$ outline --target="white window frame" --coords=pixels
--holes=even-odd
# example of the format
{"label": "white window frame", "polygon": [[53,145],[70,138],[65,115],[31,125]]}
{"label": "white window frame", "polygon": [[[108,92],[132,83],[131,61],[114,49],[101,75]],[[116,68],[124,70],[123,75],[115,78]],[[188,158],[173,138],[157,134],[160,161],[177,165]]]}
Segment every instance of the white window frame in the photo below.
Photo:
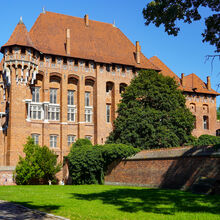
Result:
{"label": "white window frame", "polygon": [[32,133],[34,134],[31,134],[32,139],[34,140],[34,144],[40,145],[39,144],[39,137],[40,135],[36,133]]}
{"label": "white window frame", "polygon": [[86,106],[85,109],[85,122],[90,123],[92,122],[93,109],[92,106]]}
{"label": "white window frame", "polygon": [[76,136],[74,135],[68,135],[67,138],[67,142],[68,146],[70,146],[75,142]]}
{"label": "white window frame", "polygon": [[76,111],[76,106],[74,105],[68,105],[68,110],[67,117],[68,121],[75,122],[77,110]]}
{"label": "white window frame", "polygon": [[68,105],[74,105],[74,92],[76,91],[72,90],[68,90]]}
{"label": "white window frame", "polygon": [[90,106],[90,92],[85,92],[85,105],[86,107]]}
{"label": "white window frame", "polygon": [[50,88],[50,103],[53,104],[57,104],[57,90],[59,89],[55,88]]}
{"label": "white window frame", "polygon": [[57,139],[58,135],[50,135],[50,147],[53,148],[57,148]]}
{"label": "white window frame", "polygon": [[33,87],[32,90],[32,102],[38,103],[39,101],[40,103],[40,87]]}
{"label": "white window frame", "polygon": [[43,116],[42,118],[43,114],[43,110],[42,103],[31,103],[29,107],[30,107],[30,118],[33,120],[42,120]]}
{"label": "white window frame", "polygon": [[55,121],[59,121],[60,119],[60,106],[57,104],[50,104],[48,107],[48,120]]}
{"label": "white window frame", "polygon": [[110,104],[106,104],[106,122],[109,123],[111,122],[111,105]]}

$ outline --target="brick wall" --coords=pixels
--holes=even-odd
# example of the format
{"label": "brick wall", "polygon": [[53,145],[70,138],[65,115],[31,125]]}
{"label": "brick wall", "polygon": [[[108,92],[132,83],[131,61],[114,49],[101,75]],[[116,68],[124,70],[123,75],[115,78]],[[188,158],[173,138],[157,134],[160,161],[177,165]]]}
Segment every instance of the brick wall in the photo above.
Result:
{"label": "brick wall", "polygon": [[192,185],[196,180],[202,176],[220,179],[220,153],[212,152],[211,148],[174,148],[172,149],[168,149],[149,151],[143,151],[132,157],[125,160],[115,162],[109,166],[109,170],[105,178],[105,183],[108,184],[131,185],[139,185],[151,187],[176,188],[177,189],[186,189]]}

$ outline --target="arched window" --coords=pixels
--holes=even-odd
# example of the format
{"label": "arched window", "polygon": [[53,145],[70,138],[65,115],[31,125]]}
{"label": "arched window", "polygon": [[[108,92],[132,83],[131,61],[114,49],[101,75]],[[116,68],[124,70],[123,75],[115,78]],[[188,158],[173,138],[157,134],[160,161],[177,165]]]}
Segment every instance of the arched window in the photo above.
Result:
{"label": "arched window", "polygon": [[114,83],[112,82],[106,82],[106,93],[109,94],[113,91]]}
{"label": "arched window", "polygon": [[196,107],[195,103],[190,103],[189,107],[191,112],[196,112]]}
{"label": "arched window", "polygon": [[209,128],[209,123],[208,116],[203,116],[203,128],[206,130],[210,129]]}
{"label": "arched window", "polygon": [[127,84],[124,83],[120,83],[120,89],[119,87],[120,94],[124,92],[126,87],[127,87]]}
{"label": "arched window", "polygon": [[208,113],[209,112],[209,108],[207,104],[203,104],[203,113]]}

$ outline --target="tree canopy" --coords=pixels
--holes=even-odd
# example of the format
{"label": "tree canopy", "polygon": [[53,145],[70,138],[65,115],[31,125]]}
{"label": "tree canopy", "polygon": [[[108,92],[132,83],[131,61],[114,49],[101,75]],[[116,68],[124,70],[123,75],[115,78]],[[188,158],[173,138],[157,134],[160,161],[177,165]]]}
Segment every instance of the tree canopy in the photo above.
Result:
{"label": "tree canopy", "polygon": [[29,137],[27,142],[24,146],[24,150],[25,156],[24,158],[20,157],[15,172],[15,179],[17,184],[19,185],[40,184],[48,184],[48,180],[55,181],[55,174],[61,169],[61,165],[57,163],[57,155],[46,146],[41,147],[38,145],[34,144],[34,140],[30,138]]}
{"label": "tree canopy", "polygon": [[174,79],[162,75],[153,70],[143,70],[139,72],[138,76],[133,79],[122,95],[122,100],[118,108],[118,116],[114,123],[114,128],[107,140],[107,143],[117,143],[130,144],[136,147],[148,149],[151,148],[157,148],[178,146],[183,144],[191,139],[191,132],[194,126],[195,119],[191,112],[185,107],[185,98],[177,87],[178,87]]}
{"label": "tree canopy", "polygon": [[147,4],[143,11],[143,15],[146,20],[144,24],[148,25],[151,23],[155,24],[156,28],[163,24],[165,28],[165,32],[166,32],[170,35],[174,35],[175,37],[179,33],[180,29],[177,25],[176,21],[181,20],[185,23],[191,23],[194,21],[202,19],[199,10],[200,7],[207,7],[211,9],[212,14],[205,18],[205,24],[206,28],[202,34],[203,38],[203,42],[208,42],[216,47],[216,52],[220,52],[220,13],[219,15],[220,8],[219,0],[173,0],[154,0]]}

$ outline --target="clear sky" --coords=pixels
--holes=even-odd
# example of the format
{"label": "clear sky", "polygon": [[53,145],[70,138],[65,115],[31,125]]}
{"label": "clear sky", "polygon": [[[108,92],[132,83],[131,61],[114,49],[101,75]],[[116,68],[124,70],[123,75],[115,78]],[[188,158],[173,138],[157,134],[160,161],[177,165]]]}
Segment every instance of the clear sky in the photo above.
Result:
{"label": "clear sky", "polygon": [[[115,20],[116,26],[134,43],[138,40],[140,41],[141,49],[145,56],[149,58],[155,55],[159,57],[169,68],[179,76],[182,73],[188,74],[193,73],[197,74],[202,80],[206,82],[206,78],[209,74],[211,77],[212,88],[217,90],[217,83],[220,82],[220,63],[218,59],[215,59],[213,65],[213,70],[212,70],[210,61],[205,62],[205,56],[209,54],[214,54],[215,48],[207,43],[202,43],[202,38],[201,34],[204,29],[204,19],[190,24],[177,23],[181,26],[181,31],[177,37],[170,36],[165,33],[163,27],[157,28],[152,25],[148,26],[144,26],[144,20],[142,14],[142,10],[149,1],[147,0],[140,0],[136,1],[132,0],[82,0],[78,1],[74,0],[39,0],[35,1],[27,0],[0,0],[1,5],[0,20],[0,45],[6,43],[13,31],[19,20],[21,15],[28,30],[30,29],[41,12],[43,7],[45,7],[46,11],[50,11],[78,17],[84,17],[85,14],[89,14],[90,19],[104,22],[111,23]],[[211,12],[204,7],[201,11],[203,16],[206,16]],[[218,107],[220,104],[220,98],[218,98]],[[217,91],[220,92],[220,87]]]}

